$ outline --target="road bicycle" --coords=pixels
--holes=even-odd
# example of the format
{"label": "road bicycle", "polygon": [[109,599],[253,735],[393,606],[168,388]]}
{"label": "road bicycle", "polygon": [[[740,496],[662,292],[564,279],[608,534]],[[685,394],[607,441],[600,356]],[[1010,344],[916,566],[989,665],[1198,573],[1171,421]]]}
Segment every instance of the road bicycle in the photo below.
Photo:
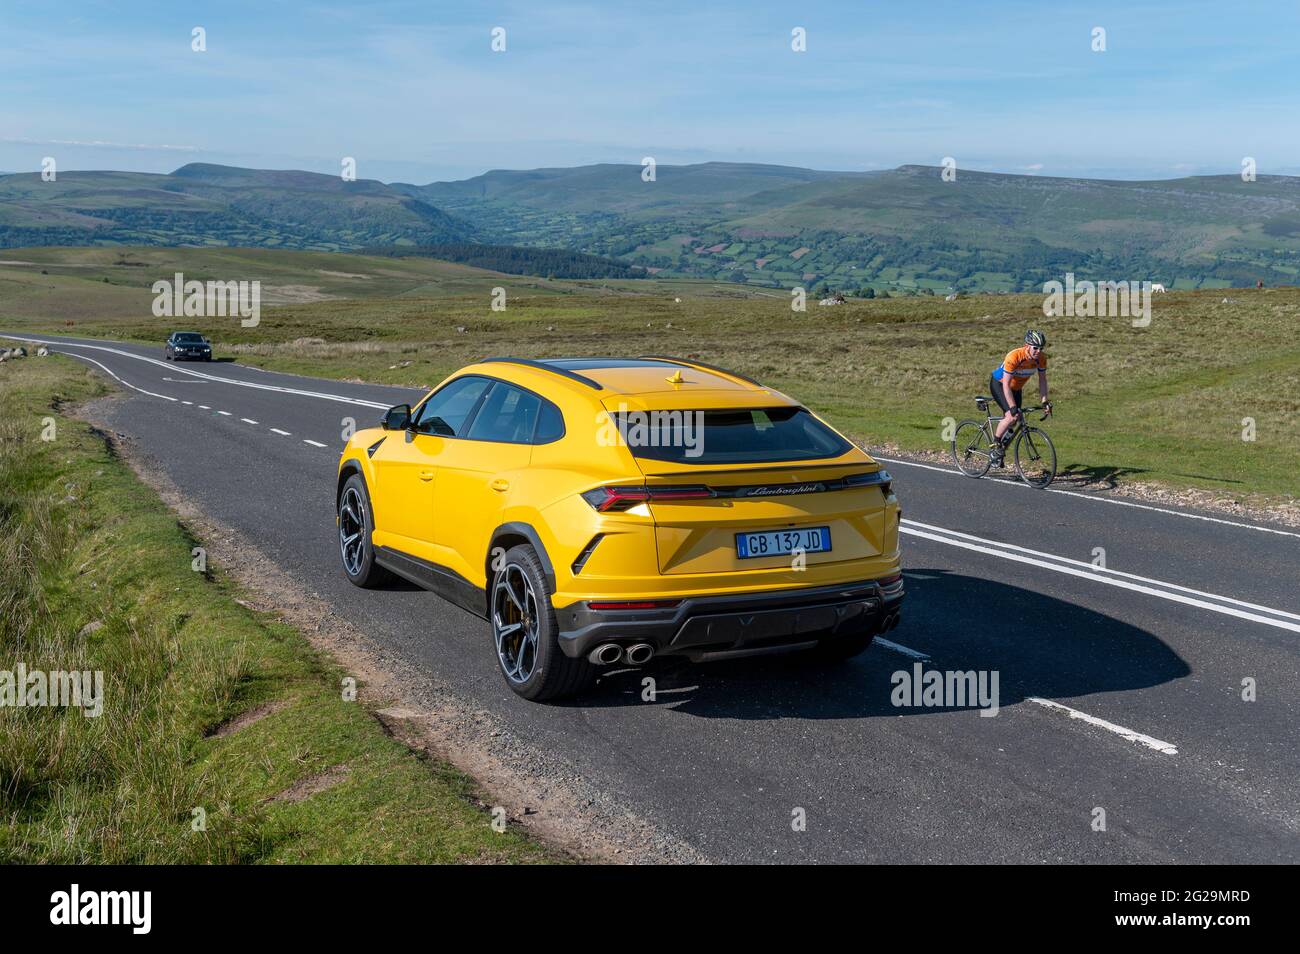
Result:
{"label": "road bicycle", "polygon": [[[1026,423],[1024,415],[1036,411],[1044,411],[1040,422],[1052,414],[1051,404],[1023,408],[1012,425],[1011,437],[1004,452],[1004,462],[1007,454],[1013,459],[1017,474],[1029,486],[1040,489],[1050,485],[1056,474],[1057,459],[1054,445],[1045,431]],[[996,427],[1002,416],[1000,409],[996,415],[988,410],[993,398],[979,395],[975,399],[978,409],[987,415],[984,421],[964,420],[957,424],[951,444],[951,452],[958,469],[967,477],[980,478],[992,467]]]}

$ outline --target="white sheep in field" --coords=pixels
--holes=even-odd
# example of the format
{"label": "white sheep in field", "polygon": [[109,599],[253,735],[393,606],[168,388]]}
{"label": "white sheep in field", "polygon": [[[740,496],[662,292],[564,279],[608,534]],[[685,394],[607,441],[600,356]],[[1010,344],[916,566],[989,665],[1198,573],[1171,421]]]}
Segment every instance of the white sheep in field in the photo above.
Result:
{"label": "white sheep in field", "polygon": [[1151,292],[1165,293],[1166,289],[1164,285],[1160,283],[1153,283],[1151,287]]}

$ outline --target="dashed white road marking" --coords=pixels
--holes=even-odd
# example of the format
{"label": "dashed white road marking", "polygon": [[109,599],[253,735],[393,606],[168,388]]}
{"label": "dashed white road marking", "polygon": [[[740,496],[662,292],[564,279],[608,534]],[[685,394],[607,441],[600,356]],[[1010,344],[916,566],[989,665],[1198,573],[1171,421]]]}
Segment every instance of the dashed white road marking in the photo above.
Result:
{"label": "dashed white road marking", "polygon": [[[1026,697],[1028,701],[1050,709],[1067,712],[1070,717],[1117,734],[1130,741],[1136,742],[1168,755],[1176,755],[1178,750],[1174,745],[1059,703],[1039,697]],[[931,657],[924,653],[878,636],[874,639],[873,644],[918,661],[931,661]]]}
{"label": "dashed white road marking", "polygon": [[[1048,487],[1044,492],[1067,495],[1073,497],[1151,511],[1171,515],[1279,535],[1300,538],[1300,533],[1261,526],[1230,520],[1158,507],[1098,494]],[[874,459],[884,462],[934,471],[951,476],[967,478],[953,469],[911,461],[888,458],[872,454]],[[1003,486],[1016,487],[1027,490],[1033,489],[1019,480],[994,478],[991,482]]]}
{"label": "dashed white road marking", "polygon": [[[79,354],[64,352],[67,356],[74,357],[92,364],[100,368],[121,384],[140,393],[166,400],[192,406],[193,402],[149,391],[138,387],[123,379],[102,363],[92,358]],[[304,443],[323,449],[329,445],[305,438]],[[270,428],[271,431],[283,436],[292,436],[291,432],[276,428]],[[240,418],[241,421],[253,425],[259,425],[258,421],[247,418]],[[217,414],[230,417],[234,415],[224,410],[216,410]],[[211,406],[203,405],[197,405],[200,409],[212,410]],[[106,348],[101,350],[115,350]]]}
{"label": "dashed white road marking", "polygon": [[[1019,549],[1011,545],[903,519],[900,532],[952,546],[1031,565],[1133,591],[1294,632],[1300,633],[1300,623],[1290,621],[1300,618],[1294,614],[1184,587],[1132,574],[1106,573],[1099,568],[1063,557],[1031,551],[1035,557],[1012,551]],[[1252,607],[1262,612],[1250,612],[1238,606]],[[1086,571],[1070,563],[1090,567]],[[1197,597],[1187,596],[1182,593],[1194,593]]]}
{"label": "dashed white road marking", "polygon": [[0,335],[15,340],[33,343],[48,341],[51,347],[64,348],[82,348],[107,352],[148,363],[200,379],[239,386],[339,402],[385,410],[389,405],[346,396],[258,383],[204,373],[170,364],[162,360],[132,353],[120,349],[103,346],[11,335]]}
{"label": "dashed white road marking", "polygon": [[1029,701],[1047,708],[1067,713],[1069,717],[1117,734],[1130,741],[1135,742],[1167,755],[1176,755],[1179,750],[1172,744],[1118,725],[1056,702],[1038,697],[1027,697]]}

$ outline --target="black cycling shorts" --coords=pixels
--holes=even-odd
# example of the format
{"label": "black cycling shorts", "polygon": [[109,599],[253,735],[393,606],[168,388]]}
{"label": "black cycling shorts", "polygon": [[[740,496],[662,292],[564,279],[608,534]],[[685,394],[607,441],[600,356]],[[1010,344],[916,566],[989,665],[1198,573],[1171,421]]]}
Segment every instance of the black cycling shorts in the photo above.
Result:
{"label": "black cycling shorts", "polygon": [[[989,388],[993,398],[1005,414],[1009,410],[1003,391],[1003,382],[990,375]],[[1022,407],[1023,394],[1022,390],[1012,389],[1015,405],[1017,408]]]}

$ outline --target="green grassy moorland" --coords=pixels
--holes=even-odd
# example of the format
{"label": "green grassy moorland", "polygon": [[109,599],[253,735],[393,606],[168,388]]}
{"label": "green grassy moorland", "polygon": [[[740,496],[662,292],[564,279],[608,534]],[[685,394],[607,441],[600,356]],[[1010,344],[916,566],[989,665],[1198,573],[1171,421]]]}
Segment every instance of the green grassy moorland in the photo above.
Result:
{"label": "green grassy moorland", "polygon": [[[1134,329],[1127,318],[1044,318],[1041,295],[976,295],[949,302],[930,296],[865,300],[792,312],[787,292],[723,284],[649,281],[567,282],[511,277],[443,263],[308,253],[147,249],[9,250],[4,257],[47,264],[45,276],[36,265],[0,266],[0,326],[161,342],[177,321],[152,317],[148,284],[181,266],[225,278],[262,278],[314,289],[313,299],[265,307],[258,328],[244,329],[232,318],[178,320],[213,337],[218,356],[289,372],[398,384],[430,385],[467,362],[495,354],[524,356],[673,354],[734,368],[798,397],[846,432],[872,446],[895,445],[909,451],[943,451],[943,419],[975,416],[972,396],[984,391],[989,372],[1031,325],[1049,335],[1050,379],[1058,413],[1047,426],[1056,441],[1062,471],[1080,481],[1118,479],[1217,490],[1259,504],[1294,501],[1300,464],[1300,288],[1172,292],[1155,296],[1150,326]],[[506,310],[491,310],[493,287],[506,288]],[[1244,417],[1253,419],[1255,440],[1243,440]],[[148,262],[146,266],[112,265],[122,257]]]}
{"label": "green grassy moorland", "polygon": [[[540,862],[560,858],[512,829],[497,833],[472,781],[447,765],[420,758],[388,735],[362,704],[342,700],[340,671],[298,632],[236,603],[239,590],[221,571],[194,572],[191,553],[196,542],[159,500],[87,425],[66,415],[64,407],[104,392],[105,386],[83,364],[58,356],[0,363],[0,678],[19,669],[103,672],[102,713],[90,719],[79,709],[0,707],[0,863]],[[230,719],[263,707],[270,713],[231,732]],[[195,831],[196,808],[206,813],[206,830]]]}

